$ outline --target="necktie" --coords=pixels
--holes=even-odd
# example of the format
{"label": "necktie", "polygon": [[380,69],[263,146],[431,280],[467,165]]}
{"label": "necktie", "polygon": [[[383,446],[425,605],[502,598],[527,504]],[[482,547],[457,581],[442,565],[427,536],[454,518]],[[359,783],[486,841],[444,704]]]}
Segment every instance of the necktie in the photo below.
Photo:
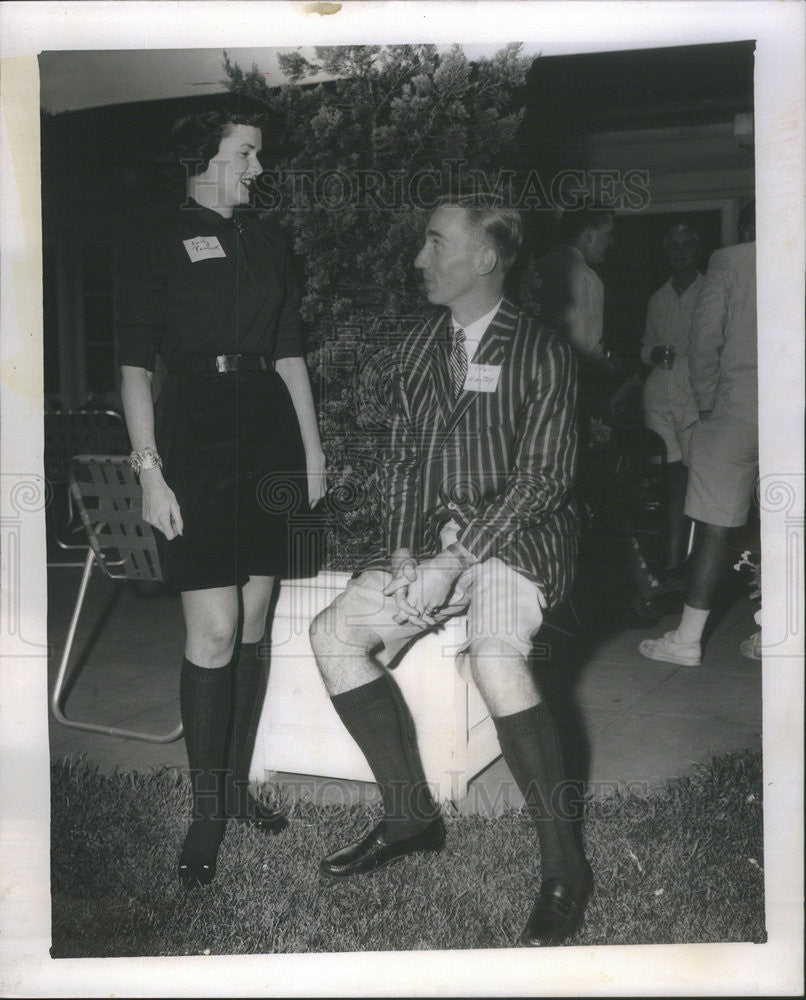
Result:
{"label": "necktie", "polygon": [[454,330],[453,344],[450,359],[454,398],[458,397],[462,390],[467,375],[468,365],[467,352],[465,346],[466,335],[460,327]]}

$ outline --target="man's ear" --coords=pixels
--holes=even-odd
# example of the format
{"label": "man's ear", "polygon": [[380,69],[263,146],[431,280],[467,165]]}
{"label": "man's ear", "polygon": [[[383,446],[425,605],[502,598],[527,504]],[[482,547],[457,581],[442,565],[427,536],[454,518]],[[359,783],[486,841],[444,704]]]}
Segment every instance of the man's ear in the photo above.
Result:
{"label": "man's ear", "polygon": [[498,261],[498,255],[492,247],[488,246],[484,246],[478,251],[477,260],[477,271],[480,276],[486,276],[496,269]]}

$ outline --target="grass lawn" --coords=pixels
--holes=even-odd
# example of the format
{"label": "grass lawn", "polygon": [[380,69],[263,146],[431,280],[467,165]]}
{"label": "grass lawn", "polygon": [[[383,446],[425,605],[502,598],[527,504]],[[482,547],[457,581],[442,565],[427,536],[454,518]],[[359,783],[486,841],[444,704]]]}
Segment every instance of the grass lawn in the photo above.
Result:
{"label": "grass lawn", "polygon": [[[173,772],[103,776],[84,764],[61,763],[52,769],[52,956],[57,957],[148,956],[510,947],[516,940],[539,887],[539,851],[526,813],[509,813],[500,818],[448,817],[448,845],[442,854],[411,857],[371,875],[338,883],[317,873],[321,856],[361,835],[379,818],[373,806],[321,808],[302,801],[291,806],[289,828],[272,838],[231,823],[219,856],[219,872],[213,885],[185,894],[174,872],[190,806],[187,780]],[[725,756],[649,796],[617,796],[587,804],[585,842],[597,884],[575,944],[591,944],[765,941],[760,752],[748,750]]]}

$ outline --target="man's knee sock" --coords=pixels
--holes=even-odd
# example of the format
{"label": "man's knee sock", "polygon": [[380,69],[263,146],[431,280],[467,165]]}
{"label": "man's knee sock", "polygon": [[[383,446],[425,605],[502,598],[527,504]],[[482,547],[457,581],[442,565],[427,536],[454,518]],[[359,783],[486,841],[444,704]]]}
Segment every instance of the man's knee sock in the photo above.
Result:
{"label": "man's knee sock", "polygon": [[371,682],[333,696],[331,700],[343,723],[366,757],[381,791],[388,838],[392,841],[403,839],[421,830],[434,819],[438,811],[428,788],[417,748],[414,724],[408,709],[393,680],[384,674]]}
{"label": "man's knee sock", "polygon": [[581,886],[585,873],[585,863],[576,839],[568,785],[566,781],[557,731],[551,715],[543,702],[514,714],[493,718],[504,758],[523,795],[537,830],[541,853],[541,879],[556,877],[577,887]]}

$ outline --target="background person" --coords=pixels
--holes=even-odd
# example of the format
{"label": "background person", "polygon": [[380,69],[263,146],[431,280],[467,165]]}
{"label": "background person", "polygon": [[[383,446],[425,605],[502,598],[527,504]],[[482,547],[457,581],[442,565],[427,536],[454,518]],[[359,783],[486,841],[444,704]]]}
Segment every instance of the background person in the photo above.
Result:
{"label": "background person", "polygon": [[603,362],[607,356],[603,338],[604,284],[592,265],[602,264],[613,242],[614,214],[604,208],[564,212],[559,223],[558,241],[548,253],[534,261],[533,268],[540,280],[540,286],[534,293],[540,305],[542,322],[563,334],[580,357],[593,362]]}
{"label": "background person", "polygon": [[563,213],[559,223],[558,240],[548,253],[529,262],[520,288],[521,300],[535,305],[540,320],[561,333],[573,347],[579,362],[580,450],[576,489],[599,539],[613,546],[604,556],[604,561],[618,567],[617,577],[623,579],[631,592],[619,614],[628,625],[640,627],[655,623],[660,616],[652,600],[659,589],[659,581],[649,569],[629,517],[631,495],[636,488],[632,457],[613,427],[615,401],[631,387],[633,379],[624,380],[629,373],[623,361],[611,357],[604,342],[605,287],[594,266],[603,264],[614,241],[614,213],[601,207]]}
{"label": "background person", "polygon": [[690,435],[698,419],[698,411],[689,377],[688,356],[689,331],[703,280],[697,266],[700,252],[700,237],[690,226],[680,223],[669,228],[663,236],[663,247],[671,273],[670,278],[651,297],[648,304],[645,331],[641,349],[641,360],[652,369],[644,384],[643,401],[645,426],[663,438],[666,454],[664,470],[665,488],[664,544],[662,558],[663,583],[670,584],[682,577],[688,540],[687,522],[684,515]]}
{"label": "background person", "polygon": [[691,459],[685,513],[695,521],[694,543],[688,560],[686,596],[680,624],[660,638],[643,640],[638,649],[650,659],[692,666],[700,664],[702,634],[729,561],[731,528],[746,525],[758,472],[758,406],[755,223],[755,204],[750,202],[739,215],[740,244],[716,251],[711,257],[694,316],[689,347],[690,378],[700,418],[691,438]]}
{"label": "background person", "polygon": [[[250,746],[266,680],[259,652],[275,578],[311,570],[288,563],[288,512],[277,499],[284,489],[297,490],[302,505],[317,503],[325,490],[325,463],[301,344],[298,293],[286,245],[279,232],[247,209],[251,188],[260,173],[261,132],[259,119],[234,109],[185,117],[174,127],[175,160],[187,168],[186,203],[144,231],[128,233],[121,250],[120,358],[124,410],[143,493],[143,517],[163,535],[163,570],[168,587],[180,592],[187,637],[180,681],[180,703],[193,793],[193,816],[181,853],[178,872],[184,886],[211,881],[227,817],[245,819],[271,831],[285,824],[283,817],[259,805],[247,792]],[[166,365],[167,378],[154,408],[151,388],[157,354]]]}

